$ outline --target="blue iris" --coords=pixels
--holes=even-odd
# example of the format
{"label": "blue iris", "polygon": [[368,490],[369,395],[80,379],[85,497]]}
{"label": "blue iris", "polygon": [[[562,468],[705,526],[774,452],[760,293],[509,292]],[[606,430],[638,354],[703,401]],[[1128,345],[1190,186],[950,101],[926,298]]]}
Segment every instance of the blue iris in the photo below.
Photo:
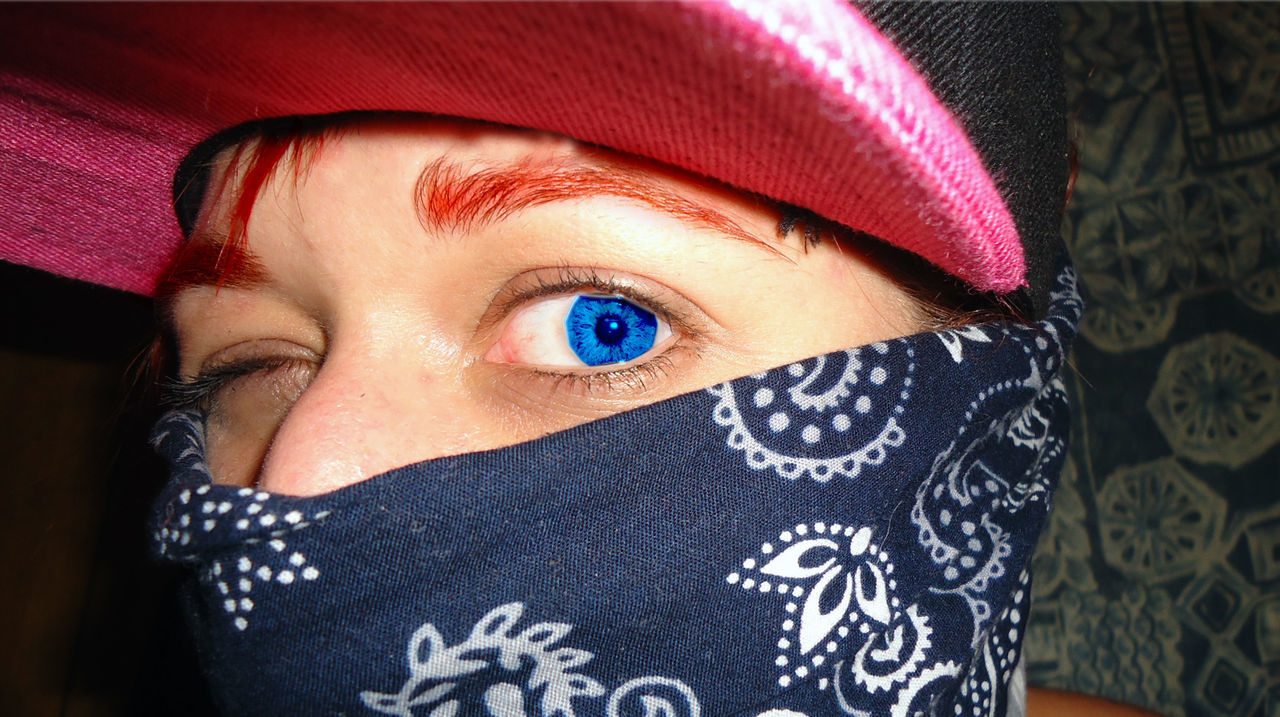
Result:
{"label": "blue iris", "polygon": [[630,361],[643,355],[653,347],[657,330],[655,314],[619,298],[580,296],[572,305],[565,320],[568,342],[573,351],[585,364],[593,366]]}

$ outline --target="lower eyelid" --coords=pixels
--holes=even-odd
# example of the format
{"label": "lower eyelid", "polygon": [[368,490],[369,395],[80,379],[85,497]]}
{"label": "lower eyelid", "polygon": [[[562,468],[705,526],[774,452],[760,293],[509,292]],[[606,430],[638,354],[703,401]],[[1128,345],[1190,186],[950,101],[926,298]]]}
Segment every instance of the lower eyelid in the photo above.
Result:
{"label": "lower eyelid", "polygon": [[635,407],[641,399],[674,395],[697,387],[689,379],[698,373],[699,361],[705,353],[696,342],[684,341],[669,344],[664,350],[639,362],[592,373],[545,373],[539,377],[551,383],[553,392],[561,392],[604,405],[617,401],[614,411]]}
{"label": "lower eyelid", "polygon": [[[636,399],[657,388],[657,383],[685,367],[682,361],[686,352],[697,356],[698,350],[687,346],[675,345],[654,356],[635,363],[614,365],[607,370],[576,371],[523,366],[515,364],[495,365],[495,379],[518,397],[517,402],[526,404],[526,408],[542,411],[552,409],[558,411],[603,411],[602,416],[632,407]],[[592,403],[582,403],[589,398]]]}

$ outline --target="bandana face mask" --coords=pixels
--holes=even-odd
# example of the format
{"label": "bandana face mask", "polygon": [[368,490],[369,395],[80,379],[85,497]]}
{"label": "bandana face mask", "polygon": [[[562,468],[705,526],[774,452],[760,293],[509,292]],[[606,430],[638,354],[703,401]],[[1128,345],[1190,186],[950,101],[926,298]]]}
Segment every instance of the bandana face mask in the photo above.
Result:
{"label": "bandana face mask", "polygon": [[997,323],[907,337],[809,359],[515,446],[406,466],[320,497],[290,497],[212,483],[203,456],[203,418],[193,411],[168,414],[157,427],[153,443],[172,466],[173,478],[158,502],[153,538],[160,557],[189,567],[188,614],[218,703],[226,713],[532,717],[701,715],[804,716],[1005,713],[1008,682],[1021,657],[1021,640],[1030,598],[1027,569],[1065,453],[1066,401],[1059,374],[1081,310],[1070,268],[1061,272],[1049,317],[1036,325]]}

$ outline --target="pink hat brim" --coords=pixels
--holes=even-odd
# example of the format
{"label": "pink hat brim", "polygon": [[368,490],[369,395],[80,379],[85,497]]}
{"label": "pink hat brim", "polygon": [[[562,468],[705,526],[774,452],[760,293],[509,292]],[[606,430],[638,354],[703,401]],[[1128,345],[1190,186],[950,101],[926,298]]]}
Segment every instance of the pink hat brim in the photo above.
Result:
{"label": "pink hat brim", "polygon": [[922,256],[981,290],[1005,293],[1025,284],[1023,251],[1011,213],[963,129],[896,49],[852,7],[836,0],[741,0],[676,4],[619,3],[537,4],[484,3],[23,5],[0,9],[0,259],[146,295],[182,236],[169,204],[172,174],[190,147],[217,131],[256,118],[353,110],[404,110],[463,117],[551,131],[666,163],[805,208]]}

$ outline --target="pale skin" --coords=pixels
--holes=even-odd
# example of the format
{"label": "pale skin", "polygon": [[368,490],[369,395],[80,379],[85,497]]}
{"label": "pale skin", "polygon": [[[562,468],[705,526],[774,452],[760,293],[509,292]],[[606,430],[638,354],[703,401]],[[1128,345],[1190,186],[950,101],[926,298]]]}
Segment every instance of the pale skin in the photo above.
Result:
{"label": "pale skin", "polygon": [[[905,292],[853,249],[830,241],[807,247],[798,232],[779,238],[777,208],[748,195],[620,154],[589,150],[570,140],[540,133],[434,121],[383,121],[359,126],[329,140],[300,177],[286,167],[265,186],[248,226],[249,247],[270,278],[252,287],[198,286],[181,291],[171,304],[180,375],[187,378],[231,362],[269,358],[290,359],[289,365],[238,378],[218,393],[210,416],[209,457],[216,480],[295,495],[319,495],[413,462],[516,444],[605,416],[802,358],[920,331],[923,315]],[[734,237],[635,200],[606,194],[566,199],[523,209],[495,222],[467,228],[424,227],[415,208],[415,186],[425,167],[442,159],[464,168],[497,169],[527,163],[595,167],[637,175],[658,188],[729,218],[749,237]],[[520,298],[537,286],[589,277],[630,291],[629,299],[655,313],[670,333],[643,356],[621,365],[573,366],[550,346],[557,322],[520,314],[553,297]],[[228,203],[226,196],[208,196],[193,242],[226,232]],[[602,294],[599,288],[582,286],[555,295]]]}

